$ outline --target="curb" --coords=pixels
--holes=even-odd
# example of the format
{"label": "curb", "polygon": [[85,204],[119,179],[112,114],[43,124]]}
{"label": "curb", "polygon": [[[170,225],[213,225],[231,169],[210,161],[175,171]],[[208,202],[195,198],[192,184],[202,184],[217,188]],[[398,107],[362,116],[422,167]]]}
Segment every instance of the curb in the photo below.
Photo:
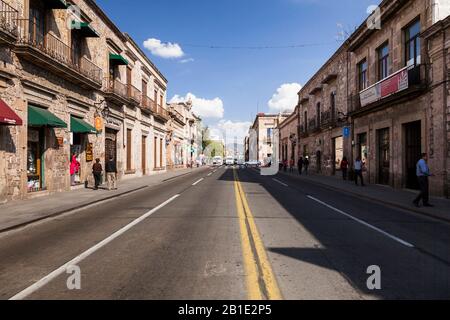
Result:
{"label": "curb", "polygon": [[0,234],[4,233],[25,227],[25,226],[33,224],[40,221],[58,216],[69,212],[78,210],[88,206],[101,203],[118,197],[136,192],[149,187],[150,186],[146,185],[138,188],[132,189],[122,193],[117,194],[100,199],[99,199],[69,208],[44,216],[24,222],[8,227],[0,229]]}
{"label": "curb", "polygon": [[279,172],[283,175],[291,177],[301,181],[306,181],[310,183],[314,184],[333,191],[350,194],[357,197],[367,199],[374,202],[378,202],[386,205],[413,212],[422,215],[445,222],[450,223],[450,218],[443,217],[430,213],[419,210],[416,208],[384,200],[366,195],[352,191],[344,190],[328,185],[324,183],[311,180],[307,179],[301,179],[298,177],[282,172]]}
{"label": "curb", "polygon": [[[0,234],[19,229],[35,223],[41,221],[48,219],[74,211],[81,209],[85,207],[93,205],[102,203],[121,196],[130,194],[153,186],[154,185],[144,185],[139,187],[128,190],[121,193],[116,194],[92,201],[81,204],[76,206],[58,211],[51,214],[47,215],[14,225],[4,228],[0,229]],[[182,174],[160,181],[163,182],[170,181],[180,177],[185,176],[193,172],[188,172],[183,174]]]}

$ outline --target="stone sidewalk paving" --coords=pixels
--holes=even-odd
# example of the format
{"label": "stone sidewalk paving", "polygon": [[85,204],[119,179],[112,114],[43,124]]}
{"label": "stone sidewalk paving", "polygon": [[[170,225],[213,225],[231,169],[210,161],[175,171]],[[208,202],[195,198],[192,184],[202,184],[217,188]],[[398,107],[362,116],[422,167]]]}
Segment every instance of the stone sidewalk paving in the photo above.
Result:
{"label": "stone sidewalk paving", "polygon": [[179,169],[156,175],[118,181],[118,190],[108,191],[103,184],[98,191],[91,188],[84,188],[65,192],[57,193],[47,196],[26,200],[11,201],[0,205],[0,233],[17,228],[51,217],[55,216],[93,204],[121,196],[142,189],[156,185],[173,178],[189,174],[197,170],[203,169],[193,168],[195,169]]}
{"label": "stone sidewalk paving", "polygon": [[370,200],[380,202],[384,204],[411,211],[450,222],[450,199],[431,197],[430,202],[436,207],[430,208],[416,208],[412,202],[419,192],[404,189],[400,190],[387,186],[375,185],[371,184],[364,187],[356,186],[354,181],[344,181],[339,173],[335,176],[323,176],[312,173],[300,175],[296,169],[294,173],[279,171],[284,175],[294,176],[300,180],[311,182],[329,189],[350,194]]}

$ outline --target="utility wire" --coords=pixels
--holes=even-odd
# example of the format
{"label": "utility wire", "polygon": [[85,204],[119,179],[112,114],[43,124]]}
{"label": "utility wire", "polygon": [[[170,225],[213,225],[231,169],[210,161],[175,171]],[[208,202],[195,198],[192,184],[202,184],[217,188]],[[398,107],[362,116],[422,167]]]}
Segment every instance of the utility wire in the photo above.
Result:
{"label": "utility wire", "polygon": [[325,46],[337,43],[335,42],[328,42],[326,43],[317,43],[303,44],[283,45],[275,46],[271,45],[257,46],[234,46],[212,45],[202,45],[198,44],[180,43],[181,46],[186,47],[200,48],[213,49],[222,49],[245,50],[254,50],[277,49],[290,49],[310,47]]}

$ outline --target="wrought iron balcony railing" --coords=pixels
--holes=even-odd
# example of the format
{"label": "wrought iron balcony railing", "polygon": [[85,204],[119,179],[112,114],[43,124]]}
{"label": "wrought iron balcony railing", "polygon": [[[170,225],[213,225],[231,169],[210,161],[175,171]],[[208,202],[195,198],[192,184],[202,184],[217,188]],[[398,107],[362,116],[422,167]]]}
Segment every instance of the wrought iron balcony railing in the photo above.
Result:
{"label": "wrought iron balcony railing", "polygon": [[57,37],[50,33],[44,33],[42,27],[37,25],[33,20],[27,19],[17,19],[18,29],[18,45],[28,45],[47,55],[56,61],[74,70],[99,84],[102,84],[102,70],[92,62],[85,57],[78,55],[78,48],[72,48]]}
{"label": "wrought iron balcony railing", "polygon": [[18,11],[8,4],[2,0],[0,0],[0,31],[3,31],[8,33],[14,36],[17,36],[17,29]]}

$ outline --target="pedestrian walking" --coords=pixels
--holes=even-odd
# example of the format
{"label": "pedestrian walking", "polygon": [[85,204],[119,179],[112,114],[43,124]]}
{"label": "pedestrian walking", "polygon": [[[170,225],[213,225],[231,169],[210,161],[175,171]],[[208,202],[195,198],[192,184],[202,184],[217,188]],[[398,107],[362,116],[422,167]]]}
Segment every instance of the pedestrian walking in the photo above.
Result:
{"label": "pedestrian walking", "polygon": [[341,160],[340,167],[342,172],[343,178],[343,180],[347,180],[348,175],[348,171],[349,163],[346,157],[343,157],[342,162]]}
{"label": "pedestrian walking", "polygon": [[417,197],[413,202],[416,207],[420,207],[420,201],[422,200],[424,207],[434,207],[429,202],[429,177],[432,176],[429,168],[427,163],[428,157],[426,153],[422,153],[422,157],[418,162],[416,168],[416,173],[418,180],[420,188],[420,193]]}
{"label": "pedestrian walking", "polygon": [[303,167],[304,164],[303,157],[300,157],[298,161],[298,167],[299,175],[302,175]]}
{"label": "pedestrian walking", "polygon": [[290,173],[293,173],[294,172],[295,160],[292,158],[290,161]]}
{"label": "pedestrian walking", "polygon": [[117,167],[116,162],[113,157],[110,157],[106,164],[105,165],[105,169],[107,176],[107,182],[108,190],[113,190],[111,189],[117,190]]}
{"label": "pedestrian walking", "polygon": [[97,157],[96,162],[93,166],[93,174],[95,182],[95,185],[94,190],[98,190],[98,188],[101,182],[101,178],[103,170],[102,166],[100,163],[100,158],[99,160]]}
{"label": "pedestrian walking", "polygon": [[307,156],[304,161],[304,163],[305,171],[304,169],[305,175],[308,175],[309,163],[310,165],[309,159]]}
{"label": "pedestrian walking", "polygon": [[283,163],[283,171],[286,172],[287,172],[288,165],[288,161],[286,160],[284,160]]}
{"label": "pedestrian walking", "polygon": [[357,186],[358,184],[358,178],[360,178],[361,182],[361,186],[365,186],[363,176],[363,167],[364,165],[361,159],[361,157],[357,157],[354,164],[355,176],[355,182]]}

